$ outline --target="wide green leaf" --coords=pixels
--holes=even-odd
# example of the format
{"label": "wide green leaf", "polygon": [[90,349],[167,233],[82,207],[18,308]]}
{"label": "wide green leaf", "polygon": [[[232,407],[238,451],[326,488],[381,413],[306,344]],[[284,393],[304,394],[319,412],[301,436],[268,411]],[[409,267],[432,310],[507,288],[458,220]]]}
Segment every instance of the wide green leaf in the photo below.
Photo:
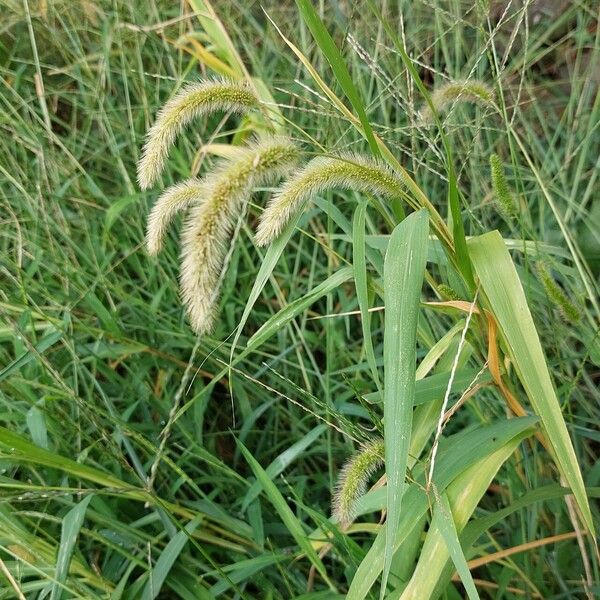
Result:
{"label": "wide green leaf", "polygon": [[387,481],[387,529],[382,590],[384,591],[393,556],[393,547],[399,521],[409,450],[416,377],[416,333],[421,290],[427,258],[428,226],[428,214],[425,209],[410,215],[394,229],[388,247],[384,264],[385,327],[384,338],[384,419],[385,457]]}
{"label": "wide green leaf", "polygon": [[581,511],[586,526],[593,535],[594,527],[587,496],[578,463],[552,382],[544,354],[519,276],[500,234],[495,231],[469,240],[469,249],[476,272],[492,312],[496,319],[509,356],[536,414],[540,416],[547,440],[561,473],[572,490]]}

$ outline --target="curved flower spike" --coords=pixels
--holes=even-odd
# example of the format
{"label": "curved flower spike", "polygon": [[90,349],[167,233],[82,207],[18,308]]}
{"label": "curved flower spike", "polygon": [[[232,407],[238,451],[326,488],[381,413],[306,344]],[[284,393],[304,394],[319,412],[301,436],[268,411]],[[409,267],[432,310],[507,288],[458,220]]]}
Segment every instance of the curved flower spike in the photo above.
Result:
{"label": "curved flower spike", "polygon": [[317,194],[333,188],[344,188],[365,193],[371,193],[392,199],[401,195],[404,190],[404,181],[400,176],[384,164],[363,156],[351,154],[345,154],[333,157],[316,157],[283,184],[269,202],[261,217],[255,238],[257,243],[263,247],[278,237],[285,226],[304,204],[309,199]]}
{"label": "curved flower spike", "polygon": [[371,476],[384,463],[384,440],[376,439],[371,441],[345,463],[340,473],[332,504],[333,516],[344,526],[350,524],[355,517],[355,506],[358,499],[365,494],[367,484]]}
{"label": "curved flower spike", "polygon": [[164,236],[169,225],[175,215],[197,201],[201,201],[205,193],[205,186],[201,180],[194,178],[185,182],[171,186],[158,198],[153,207],[148,218],[147,226],[146,241],[147,250],[150,255],[155,255],[159,253],[162,248]]}
{"label": "curved flower spike", "polygon": [[299,157],[299,150],[288,138],[275,137],[258,141],[240,151],[234,158],[222,162],[222,167],[203,181],[203,202],[192,207],[185,224],[182,240],[180,285],[182,297],[193,329],[199,334],[209,333],[213,328],[222,273],[233,227],[244,205],[249,198],[255,186],[266,185],[289,172],[295,165]]}
{"label": "curved flower spike", "polygon": [[[462,101],[491,106],[494,100],[494,92],[488,85],[481,81],[477,80],[467,80],[447,83],[439,87],[434,90],[431,97],[432,103],[438,113],[442,112],[447,107],[455,102]],[[424,121],[432,121],[433,115],[429,106],[426,106],[421,109],[420,114]]]}
{"label": "curved flower spike", "polygon": [[158,114],[155,122],[148,132],[141,159],[138,164],[138,181],[141,189],[147,189],[153,185],[163,170],[168,152],[176,137],[191,120],[201,115],[219,111],[245,112],[258,106],[258,100],[247,84],[223,79],[216,79],[187,85],[165,104]]}

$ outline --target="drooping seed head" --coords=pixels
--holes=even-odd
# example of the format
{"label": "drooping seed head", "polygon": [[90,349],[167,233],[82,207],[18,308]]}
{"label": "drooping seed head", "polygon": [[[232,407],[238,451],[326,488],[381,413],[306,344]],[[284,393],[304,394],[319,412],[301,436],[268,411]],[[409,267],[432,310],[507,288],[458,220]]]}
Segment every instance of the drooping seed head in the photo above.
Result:
{"label": "drooping seed head", "polygon": [[344,526],[350,524],[355,517],[355,509],[357,500],[364,495],[368,481],[372,475],[384,463],[384,442],[380,439],[375,439],[366,444],[363,448],[347,461],[340,472],[332,504],[333,516]]}
{"label": "drooping seed head", "polygon": [[[494,99],[494,94],[492,89],[484,82],[477,80],[460,81],[450,82],[440,86],[434,90],[431,96],[432,103],[437,113],[443,112],[447,107],[452,105],[456,102],[464,101],[483,105],[492,106]],[[433,119],[433,115],[430,106],[425,105],[419,113],[422,119],[429,122]]]}
{"label": "drooping seed head", "polygon": [[163,170],[169,150],[176,137],[187,124],[194,118],[217,111],[246,112],[258,106],[258,100],[247,84],[223,79],[217,79],[188,84],[166,103],[159,112],[155,122],[148,132],[141,159],[138,164],[138,181],[141,189],[146,189],[153,185]]}
{"label": "drooping seed head", "polygon": [[147,252],[151,255],[156,255],[162,248],[164,236],[169,225],[173,218],[177,213],[186,209],[192,204],[201,201],[206,194],[205,186],[201,180],[194,178],[185,182],[171,186],[157,199],[148,217],[146,239]]}
{"label": "drooping seed head", "polygon": [[291,177],[280,187],[269,202],[260,219],[255,239],[259,245],[264,246],[276,239],[286,225],[308,200],[317,194],[333,188],[342,188],[364,193],[370,193],[391,199],[400,196],[404,190],[404,180],[386,165],[367,157],[353,154],[345,154],[333,157],[317,157]]}
{"label": "drooping seed head", "polygon": [[234,158],[222,161],[221,166],[216,172],[206,177],[203,186],[204,202],[192,206],[184,226],[182,241],[180,287],[182,300],[186,308],[193,329],[199,334],[211,333],[216,316],[219,290],[224,268],[224,261],[230,245],[231,234],[236,221],[255,187],[269,184],[290,171],[298,161],[300,151],[288,138],[274,137],[256,141],[240,151]]}

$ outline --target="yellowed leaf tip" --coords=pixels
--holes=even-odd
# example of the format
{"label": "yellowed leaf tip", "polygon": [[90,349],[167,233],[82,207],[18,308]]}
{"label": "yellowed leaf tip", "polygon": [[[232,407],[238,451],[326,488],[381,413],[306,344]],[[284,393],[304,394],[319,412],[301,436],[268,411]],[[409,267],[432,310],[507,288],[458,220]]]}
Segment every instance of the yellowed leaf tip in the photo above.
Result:
{"label": "yellowed leaf tip", "polygon": [[388,198],[400,197],[404,189],[404,180],[386,165],[369,157],[353,154],[343,154],[335,157],[317,157],[287,180],[277,191],[268,204],[260,219],[255,238],[258,245],[264,246],[276,239],[286,225],[308,200],[317,194],[333,188],[342,188],[364,193],[371,193]]}
{"label": "yellowed leaf tip", "polygon": [[223,274],[225,257],[230,246],[232,230],[254,188],[274,182],[294,167],[299,157],[299,150],[288,138],[274,137],[254,142],[239,152],[235,158],[222,161],[218,170],[206,178],[203,184],[204,202],[193,205],[185,222],[182,240],[180,286],[182,300],[186,308],[191,325],[198,334],[211,333],[216,318],[220,284]]}
{"label": "yellowed leaf tip", "polygon": [[188,84],[166,103],[159,112],[155,122],[147,134],[141,158],[138,163],[138,181],[141,189],[147,189],[153,185],[163,171],[169,150],[178,134],[194,118],[217,111],[245,112],[257,106],[258,100],[247,84],[224,79],[214,79]]}

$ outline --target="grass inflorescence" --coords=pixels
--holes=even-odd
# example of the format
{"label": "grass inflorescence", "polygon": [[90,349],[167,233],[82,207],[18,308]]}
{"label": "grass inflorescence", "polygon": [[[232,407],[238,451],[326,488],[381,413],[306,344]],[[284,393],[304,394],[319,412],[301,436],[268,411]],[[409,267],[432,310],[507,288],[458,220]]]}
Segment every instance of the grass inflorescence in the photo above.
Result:
{"label": "grass inflorescence", "polygon": [[169,150],[178,134],[195,118],[218,111],[226,111],[236,113],[246,112],[258,106],[258,100],[247,84],[224,79],[216,79],[187,84],[172,98],[164,106],[159,112],[154,123],[147,134],[141,158],[138,164],[138,181],[142,189],[148,189],[154,184],[163,171]]}
{"label": "grass inflorescence", "polygon": [[295,144],[285,138],[274,137],[259,140],[237,152],[234,158],[225,161],[202,182],[203,193],[201,199],[189,212],[185,221],[181,247],[181,295],[193,328],[199,335],[213,330],[220,281],[233,227],[255,187],[272,183],[292,169],[299,159],[299,151]]}
{"label": "grass inflorescence", "polygon": [[338,188],[379,195],[387,199],[399,198],[406,188],[402,177],[394,172],[387,166],[366,156],[355,154],[345,154],[336,156],[314,158],[303,168],[287,179],[272,197],[262,215],[256,232],[256,242],[260,245],[266,245],[275,239],[294,215],[300,210],[309,199],[328,190]]}

